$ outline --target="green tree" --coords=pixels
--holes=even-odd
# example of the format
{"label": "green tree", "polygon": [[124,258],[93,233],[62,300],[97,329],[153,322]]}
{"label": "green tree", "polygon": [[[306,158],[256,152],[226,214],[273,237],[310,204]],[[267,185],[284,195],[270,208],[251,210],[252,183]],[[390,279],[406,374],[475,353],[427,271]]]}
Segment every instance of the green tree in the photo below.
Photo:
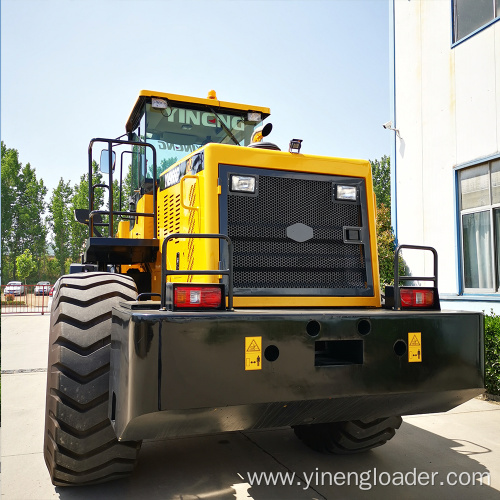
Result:
{"label": "green tree", "polygon": [[21,217],[20,221],[21,231],[25,237],[20,239],[23,249],[29,248],[37,262],[37,267],[40,258],[45,254],[47,233],[46,224],[42,215],[45,211],[46,207],[45,198],[47,191],[42,179],[37,181],[34,168],[33,170],[28,163],[22,170],[22,174],[21,179],[23,188],[20,190],[19,203],[26,208],[21,211]]}
{"label": "green tree", "polygon": [[37,264],[34,259],[29,249],[26,249],[21,255],[17,256],[16,261],[16,267],[18,278],[22,281],[26,281],[27,277],[37,268]]}
{"label": "green tree", "polygon": [[370,160],[372,171],[372,176],[377,202],[377,208],[381,205],[387,207],[391,207],[391,186],[390,163],[390,158],[385,155],[379,160]]}
{"label": "green tree", "polygon": [[49,213],[48,220],[50,228],[52,232],[52,242],[54,250],[54,255],[60,275],[66,273],[66,262],[71,256],[71,224],[73,217],[71,206],[71,199],[73,192],[69,182],[67,183],[61,178],[57,186],[54,190],[49,205]]}
{"label": "green tree", "polygon": [[60,271],[57,262],[54,257],[46,254],[42,257],[41,262],[39,280],[46,280],[53,284],[57,280],[60,275]]}
{"label": "green tree", "polygon": [[[18,159],[18,152],[12,149],[8,149],[2,140],[1,145],[1,222],[2,220],[1,231],[2,246],[1,253],[2,263],[4,267],[2,275],[6,275],[5,265],[9,259],[7,257],[9,253],[12,235],[13,217],[17,196],[18,184],[18,179],[21,168]],[[11,275],[9,271],[7,281]]]}
{"label": "green tree", "polygon": [[490,314],[485,316],[485,322],[484,326],[485,330],[484,334],[485,352],[485,386],[487,393],[494,395],[500,396],[500,316],[496,315],[492,309]]}
{"label": "green tree", "polygon": [[37,180],[35,170],[28,163],[23,167],[19,160],[18,150],[8,148],[2,141],[1,146],[1,207],[2,227],[1,231],[2,241],[2,281],[16,278],[16,258],[23,253],[25,249],[30,249],[38,265],[46,250],[46,242],[47,230],[43,216],[46,206],[44,199],[47,189],[42,180]]}
{"label": "green tree", "polygon": [[134,193],[134,189],[132,186],[132,165],[128,165],[127,172],[122,182],[122,206],[121,210],[125,211],[129,211],[129,203],[132,198]]}
{"label": "green tree", "polygon": [[[73,262],[79,261],[85,242],[89,235],[89,227],[74,220],[74,210],[79,209],[89,209],[89,193],[88,174],[83,174],[80,179],[80,182],[74,186],[70,204],[70,209],[71,215],[69,223],[70,227],[70,257]],[[104,197],[104,188],[96,188],[94,191],[94,210],[98,210],[102,208]],[[102,174],[100,173],[98,164],[94,161],[92,165],[93,167],[92,181],[94,185],[102,183]]]}
{"label": "green tree", "polygon": [[[377,209],[376,227],[377,235],[377,244],[380,280],[380,285],[383,289],[385,285],[394,285],[394,263],[395,237],[391,222],[391,195],[390,172],[390,158],[384,155],[380,160],[371,161],[374,191],[376,195]],[[399,275],[411,275],[403,258],[399,258]]]}
{"label": "green tree", "polygon": [[[115,212],[124,210],[126,208],[122,208],[125,204],[123,192],[123,185],[122,186],[122,196],[121,203],[122,207],[120,207],[120,192],[119,171],[117,168],[114,172],[113,185],[112,187],[113,191],[113,203],[112,210]],[[108,211],[109,209],[109,191],[105,190],[108,191],[104,194],[102,204],[101,210]],[[113,217],[113,229],[112,234],[115,235],[117,231],[119,221],[121,220],[121,216],[115,215]],[[109,232],[109,226],[102,226],[101,231],[104,236],[108,236]],[[102,222],[109,224],[109,215],[102,215]],[[123,178],[121,183],[123,184]]]}
{"label": "green tree", "polygon": [[[128,167],[124,168],[125,175],[122,174],[121,193],[121,207],[120,204],[120,191],[119,170],[115,171],[115,177],[113,183],[113,211],[129,211],[129,204],[133,197],[134,192],[134,188],[132,185],[132,165],[129,164]],[[126,220],[128,216],[114,216],[113,233],[115,235],[118,229],[118,225],[121,220]]]}
{"label": "green tree", "polygon": [[379,267],[380,279],[380,285],[382,288],[386,285],[392,285],[394,282],[394,252],[395,248],[394,244],[395,240],[394,234],[391,225],[391,214],[390,207],[386,207],[383,203],[377,209],[376,229],[377,231],[377,243]]}

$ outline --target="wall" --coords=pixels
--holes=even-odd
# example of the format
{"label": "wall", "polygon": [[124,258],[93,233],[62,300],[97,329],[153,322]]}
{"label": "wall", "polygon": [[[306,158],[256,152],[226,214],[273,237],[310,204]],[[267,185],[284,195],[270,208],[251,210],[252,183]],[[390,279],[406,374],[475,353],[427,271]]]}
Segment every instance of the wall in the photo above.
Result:
{"label": "wall", "polygon": [[[435,246],[439,256],[439,290],[445,294],[458,294],[457,222],[456,218],[455,167],[498,153],[500,140],[500,22],[494,24],[452,48],[451,43],[451,1],[394,0],[395,44],[395,122],[402,139],[396,138],[396,154],[391,163],[396,165],[398,226],[397,233],[399,242]],[[423,264],[416,258],[409,257],[408,262],[412,270]],[[425,262],[426,275],[432,272],[430,259]],[[492,304],[477,307],[489,310]],[[452,303],[452,309],[459,304]]]}

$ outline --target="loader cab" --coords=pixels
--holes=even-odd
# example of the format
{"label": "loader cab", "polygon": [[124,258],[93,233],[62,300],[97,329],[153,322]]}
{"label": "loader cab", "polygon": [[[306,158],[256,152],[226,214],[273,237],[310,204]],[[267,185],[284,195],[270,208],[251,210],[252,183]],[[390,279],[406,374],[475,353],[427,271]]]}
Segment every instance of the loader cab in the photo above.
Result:
{"label": "loader cab", "polygon": [[[155,147],[157,156],[157,180],[164,171],[188,154],[205,145],[212,142],[231,145],[246,146],[250,144],[252,135],[255,130],[270,113],[269,109],[218,101],[214,91],[210,91],[208,97],[204,99],[146,91],[141,91],[126,125],[129,140],[148,143]],[[154,188],[152,160],[152,153],[150,149],[135,146],[132,155],[131,188],[136,202],[142,195],[151,193]]]}
{"label": "loader cab", "polygon": [[[89,226],[89,237],[82,258],[82,263],[96,264],[101,271],[106,269],[107,264],[128,265],[155,261],[158,248],[158,209],[157,200],[160,175],[187,155],[209,143],[216,143],[237,146],[246,146],[251,143],[254,132],[270,114],[269,108],[219,101],[214,91],[210,91],[207,98],[201,98],[147,91],[140,92],[126,124],[126,141],[121,136],[115,139],[94,138],[90,141],[88,153],[89,209],[81,210],[76,215],[78,221]],[[95,176],[93,150],[98,146],[103,149],[100,161],[100,177]],[[105,190],[108,202],[102,207],[97,206],[97,190]]]}

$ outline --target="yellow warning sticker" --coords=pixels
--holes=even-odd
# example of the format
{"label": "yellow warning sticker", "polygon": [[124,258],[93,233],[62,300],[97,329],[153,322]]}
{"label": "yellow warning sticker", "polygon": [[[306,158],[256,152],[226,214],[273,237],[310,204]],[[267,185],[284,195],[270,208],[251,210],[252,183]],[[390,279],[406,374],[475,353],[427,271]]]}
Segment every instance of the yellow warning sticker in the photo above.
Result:
{"label": "yellow warning sticker", "polygon": [[422,362],[422,351],[421,332],[412,332],[408,334],[408,362]]}
{"label": "yellow warning sticker", "polygon": [[245,337],[245,370],[262,370],[262,337]]}

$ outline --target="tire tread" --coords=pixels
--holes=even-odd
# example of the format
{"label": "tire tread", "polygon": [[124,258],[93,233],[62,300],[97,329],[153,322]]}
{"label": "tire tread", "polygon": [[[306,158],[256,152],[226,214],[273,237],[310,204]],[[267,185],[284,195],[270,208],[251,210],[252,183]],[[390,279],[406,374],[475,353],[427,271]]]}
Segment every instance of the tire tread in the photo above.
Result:
{"label": "tire tread", "polygon": [[47,373],[47,393],[44,456],[53,484],[61,486],[95,484],[123,477],[131,473],[136,463],[140,442],[118,442],[108,417],[110,353],[112,307],[125,300],[135,300],[137,294],[134,280],[127,276],[108,273],[81,273],[62,277],[58,283],[52,305],[48,368]]}
{"label": "tire tread", "polygon": [[396,430],[400,427],[402,420],[400,416],[392,416],[373,420],[361,420],[318,424],[306,425],[301,425],[294,427],[295,434],[309,447],[317,451],[330,454],[351,454],[364,452],[384,444],[394,437]]}

